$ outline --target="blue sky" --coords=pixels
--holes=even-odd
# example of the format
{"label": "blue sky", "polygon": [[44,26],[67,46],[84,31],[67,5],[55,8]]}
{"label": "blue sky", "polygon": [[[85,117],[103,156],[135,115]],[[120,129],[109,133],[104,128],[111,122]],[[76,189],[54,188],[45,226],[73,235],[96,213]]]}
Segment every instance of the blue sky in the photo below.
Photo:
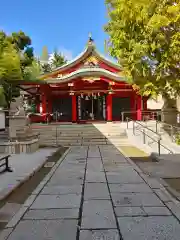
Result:
{"label": "blue sky", "polygon": [[96,45],[100,52],[104,53],[104,40],[107,39],[103,31],[103,27],[107,20],[106,8],[103,0],[33,0],[29,1],[23,0],[8,0],[6,1],[2,1],[1,5],[0,24],[0,28],[9,33],[13,31],[21,30],[28,34],[32,38],[32,43],[36,53],[39,55],[44,45],[48,47],[49,52],[52,52],[54,48],[58,48],[70,57],[78,55],[84,48],[88,38],[88,33],[91,32],[96,44]]}

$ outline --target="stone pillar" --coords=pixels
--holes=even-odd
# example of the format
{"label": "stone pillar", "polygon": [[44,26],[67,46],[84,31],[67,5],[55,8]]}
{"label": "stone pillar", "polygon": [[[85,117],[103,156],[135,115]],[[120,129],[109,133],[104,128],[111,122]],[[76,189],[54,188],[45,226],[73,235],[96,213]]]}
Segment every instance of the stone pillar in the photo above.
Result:
{"label": "stone pillar", "polygon": [[76,122],[77,120],[77,108],[76,99],[76,95],[72,95],[72,122]]}
{"label": "stone pillar", "polygon": [[110,121],[108,122],[112,121],[112,95],[110,94],[108,94],[106,98],[107,108],[107,121]]}
{"label": "stone pillar", "polygon": [[142,97],[138,95],[137,98],[137,120],[140,121],[142,120],[142,106],[143,108],[142,103],[143,105],[142,101]]}

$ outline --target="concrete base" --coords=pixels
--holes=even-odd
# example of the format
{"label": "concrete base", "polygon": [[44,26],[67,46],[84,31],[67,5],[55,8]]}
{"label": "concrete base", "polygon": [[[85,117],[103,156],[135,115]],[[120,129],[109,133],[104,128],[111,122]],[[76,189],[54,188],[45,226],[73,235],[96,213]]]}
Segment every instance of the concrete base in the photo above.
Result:
{"label": "concrete base", "polygon": [[32,153],[38,150],[39,148],[39,139],[33,139],[33,140],[21,142],[6,142],[0,143],[0,153],[16,154],[25,153]]}

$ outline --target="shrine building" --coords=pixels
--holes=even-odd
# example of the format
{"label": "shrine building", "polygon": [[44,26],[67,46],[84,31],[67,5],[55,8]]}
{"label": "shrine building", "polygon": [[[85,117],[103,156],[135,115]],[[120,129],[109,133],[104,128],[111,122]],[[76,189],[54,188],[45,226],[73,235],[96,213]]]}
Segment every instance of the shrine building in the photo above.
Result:
{"label": "shrine building", "polygon": [[90,37],[85,50],[77,57],[73,60],[53,70],[52,72],[41,75],[38,82],[22,82],[20,87],[36,99],[36,112],[31,116],[36,122],[48,115],[52,117],[51,121],[56,118],[56,121],[78,123],[90,121],[121,121],[121,112],[132,112],[131,117],[135,120],[141,120],[142,114],[142,110],[147,110],[147,98],[140,97],[128,82],[122,73],[122,67],[118,64],[107,59],[98,52],[91,37]]}

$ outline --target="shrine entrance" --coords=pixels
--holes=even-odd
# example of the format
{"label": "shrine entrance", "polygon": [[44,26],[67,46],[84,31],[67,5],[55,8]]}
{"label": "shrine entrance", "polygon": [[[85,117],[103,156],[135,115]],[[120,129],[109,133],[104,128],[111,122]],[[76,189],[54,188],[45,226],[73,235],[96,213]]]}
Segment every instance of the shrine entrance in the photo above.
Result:
{"label": "shrine entrance", "polygon": [[88,121],[101,121],[106,120],[106,111],[105,96],[92,96],[85,95],[87,96],[78,96],[78,102],[77,100],[78,106],[78,116],[79,120]]}

